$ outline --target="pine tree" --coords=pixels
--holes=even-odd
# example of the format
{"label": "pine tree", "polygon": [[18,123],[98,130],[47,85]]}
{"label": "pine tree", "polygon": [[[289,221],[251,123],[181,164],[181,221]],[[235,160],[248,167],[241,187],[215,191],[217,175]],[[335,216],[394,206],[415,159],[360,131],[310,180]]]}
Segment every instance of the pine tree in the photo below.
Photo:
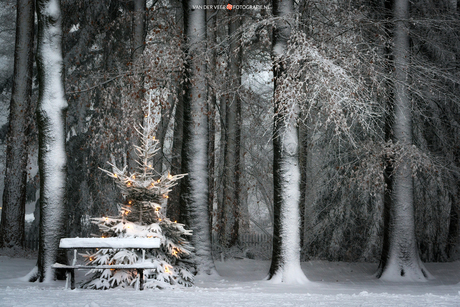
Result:
{"label": "pine tree", "polygon": [[[168,198],[168,194],[179,179],[183,178],[186,174],[174,175],[169,174],[165,175],[157,174],[152,165],[152,159],[161,146],[155,138],[153,120],[151,113],[153,102],[149,99],[142,131],[136,129],[141,139],[141,146],[133,146],[138,154],[137,169],[133,173],[129,173],[127,164],[121,169],[116,166],[115,162],[109,163],[112,167],[112,171],[102,170],[113,178],[121,192],[125,202],[119,205],[119,215],[114,217],[93,218],[93,223],[97,224],[102,233],[102,237],[145,238],[160,238],[162,246],[158,249],[146,250],[145,261],[154,264],[154,269],[144,271],[145,284],[143,288],[163,288],[178,285],[190,287],[193,283],[193,275],[190,271],[190,265],[179,260],[185,256],[189,256],[193,248],[185,238],[193,232],[184,228],[183,224],[172,221],[163,214],[161,205],[164,199]],[[93,269],[91,278],[82,285],[86,288],[105,289],[121,286],[125,287],[135,285],[137,280],[136,272],[131,270]],[[142,260],[141,251],[118,249],[101,249],[93,253],[89,253],[85,255],[88,265],[103,264],[133,264]]]}

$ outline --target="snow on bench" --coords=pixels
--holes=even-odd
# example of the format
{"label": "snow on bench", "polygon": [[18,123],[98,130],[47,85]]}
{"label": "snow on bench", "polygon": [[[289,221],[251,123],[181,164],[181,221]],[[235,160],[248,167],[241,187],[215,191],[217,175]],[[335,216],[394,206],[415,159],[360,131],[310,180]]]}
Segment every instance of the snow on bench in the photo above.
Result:
{"label": "snow on bench", "polygon": [[[149,262],[145,262],[145,249],[160,248],[161,243],[159,238],[62,238],[60,242],[59,248],[68,249],[74,249],[74,257],[71,265],[67,265],[56,263],[51,267],[54,269],[65,269],[67,274],[66,279],[66,290],[68,287],[70,278],[71,289],[75,289],[74,269],[134,269],[138,272],[139,278],[139,289],[143,291],[143,269],[153,269],[153,264]],[[91,248],[112,249],[142,249],[142,261],[137,263],[131,264],[105,265],[76,265],[77,249],[93,249]]]}
{"label": "snow on bench", "polygon": [[95,248],[123,249],[132,248],[147,249],[160,247],[160,238],[120,238],[116,237],[114,238],[65,238],[61,239],[59,247],[64,249]]}

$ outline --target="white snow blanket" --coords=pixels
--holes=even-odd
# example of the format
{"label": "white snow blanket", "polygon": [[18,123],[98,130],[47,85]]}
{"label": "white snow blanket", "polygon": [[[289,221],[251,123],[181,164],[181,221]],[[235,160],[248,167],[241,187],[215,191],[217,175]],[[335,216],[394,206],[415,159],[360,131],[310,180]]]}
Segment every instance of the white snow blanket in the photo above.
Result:
{"label": "white snow blanket", "polygon": [[[0,306],[52,307],[56,306],[83,307],[171,306],[204,307],[211,306],[246,307],[271,306],[275,307],[288,306],[292,307],[307,306],[317,307],[322,306],[367,306],[372,307],[387,306],[391,307],[402,306],[460,306],[459,284],[460,278],[460,262],[446,263],[430,263],[426,264],[428,270],[434,275],[436,279],[421,283],[394,283],[378,280],[372,275],[377,269],[377,263],[351,263],[319,261],[303,262],[301,267],[310,281],[307,285],[293,285],[277,284],[263,280],[268,271],[270,261],[240,260],[229,260],[225,262],[215,262],[220,276],[206,277],[198,276],[194,288],[136,291],[133,289],[112,289],[103,291],[79,289],[73,290],[64,290],[65,281],[51,281],[47,283],[31,283],[20,277],[28,273],[36,263],[35,259],[10,258],[0,255]],[[75,273],[77,283],[85,278],[83,270]]]}

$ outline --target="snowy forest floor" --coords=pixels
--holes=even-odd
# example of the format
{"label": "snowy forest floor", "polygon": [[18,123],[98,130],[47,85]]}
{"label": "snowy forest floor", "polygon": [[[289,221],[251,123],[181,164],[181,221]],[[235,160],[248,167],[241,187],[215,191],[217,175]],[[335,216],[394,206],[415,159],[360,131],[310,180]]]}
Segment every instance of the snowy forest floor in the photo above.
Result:
{"label": "snowy forest floor", "polygon": [[[146,290],[141,292],[130,289],[116,289],[104,291],[78,289],[73,291],[64,289],[64,281],[58,281],[47,284],[39,283],[29,283],[22,278],[33,268],[36,260],[4,256],[0,256],[0,306],[86,306],[90,307],[117,306],[186,306],[190,307],[207,306],[277,306],[441,306],[460,306],[460,262],[446,263],[429,263],[425,265],[436,279],[423,283],[389,283],[378,280],[373,275],[378,266],[373,263],[333,263],[325,261],[302,262],[302,268],[312,283],[300,286],[273,284],[263,280],[271,262],[245,259],[216,262],[220,277],[197,278],[194,288],[167,290]],[[77,281],[84,278],[85,271],[76,272]]]}

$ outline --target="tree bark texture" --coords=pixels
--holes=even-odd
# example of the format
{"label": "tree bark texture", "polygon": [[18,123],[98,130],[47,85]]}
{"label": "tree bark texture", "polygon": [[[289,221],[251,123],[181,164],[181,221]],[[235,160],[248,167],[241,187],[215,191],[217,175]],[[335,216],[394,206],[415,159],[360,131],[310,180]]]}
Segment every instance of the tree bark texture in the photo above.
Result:
{"label": "tree bark texture", "polygon": [[[383,237],[382,248],[378,272],[376,277],[380,277],[388,259],[389,251],[389,244],[390,240],[389,236],[391,207],[392,206],[393,166],[391,161],[395,157],[385,157],[384,160],[385,165],[384,174],[383,209]],[[390,97],[383,103],[386,104],[386,110],[384,127],[385,137],[385,142],[389,142],[393,137],[393,133],[392,128],[394,120],[393,108],[394,102],[394,91],[389,90]],[[389,0],[386,0],[381,3],[374,4],[376,11],[383,11],[384,13],[380,17],[382,20],[391,19],[393,1]],[[388,45],[383,48],[383,53],[387,62],[390,63],[393,57],[391,48]],[[390,36],[392,31],[391,27],[387,24],[384,29],[386,34]],[[389,89],[393,88],[393,84],[389,79],[386,83],[386,85]],[[384,72],[390,74],[390,67],[389,63]]]}
{"label": "tree bark texture", "polygon": [[[177,85],[177,100],[175,104],[174,123],[173,139],[171,165],[171,173],[174,175],[182,172],[182,154],[184,113],[184,99],[186,99],[183,90],[184,90],[182,80],[184,76],[183,72],[178,72],[177,79],[175,82]],[[181,191],[181,187],[187,179],[183,178],[179,186],[175,187],[169,194],[167,209],[167,216],[174,221],[180,221],[181,223],[185,223],[185,221],[181,219],[180,199]],[[176,10],[175,19],[176,26],[179,28],[178,32],[183,34],[184,24],[183,15],[184,11],[180,1],[175,1]],[[182,39],[183,35],[181,35]]]}
{"label": "tree bark texture", "polygon": [[67,102],[65,98],[63,76],[62,39],[60,0],[38,0],[37,5],[38,27],[38,41],[37,60],[39,84],[39,97],[37,111],[39,138],[39,163],[40,185],[40,233],[38,262],[37,260],[38,272],[31,280],[49,281],[55,278],[51,266],[57,261],[59,241],[63,233],[65,200],[66,166],[65,139],[65,112],[67,108]]}
{"label": "tree bark texture", "polygon": [[[215,148],[216,140],[216,107],[217,99],[215,89],[211,82],[208,82],[208,130],[209,140],[208,144],[209,160],[208,173],[209,171],[208,192],[208,199],[210,227],[210,231],[212,235],[213,221],[213,207],[215,198],[216,186],[215,182],[216,176],[216,152]],[[206,11],[207,29],[208,46],[217,46],[217,16],[216,18],[217,12],[214,8]],[[216,80],[217,63],[216,65],[217,58],[216,53],[216,49],[212,47],[210,59],[207,68],[207,69],[210,80]],[[207,4],[209,5],[213,4],[212,0],[207,0]]]}
{"label": "tree bark texture", "polygon": [[145,35],[146,31],[145,30],[146,4],[146,0],[134,0],[134,10],[133,15],[134,13],[133,24],[133,47],[132,58],[135,59],[139,58],[142,55],[145,48]]}
{"label": "tree bark texture", "polygon": [[10,104],[9,122],[7,136],[5,183],[3,195],[2,214],[0,234],[0,247],[22,247],[24,240],[24,227],[26,196],[28,147],[30,135],[30,128],[32,116],[31,108],[34,38],[34,0],[17,0],[16,36],[14,62],[14,72],[12,94]]}
{"label": "tree bark texture", "polygon": [[183,1],[184,9],[185,32],[188,43],[188,59],[187,68],[190,74],[185,85],[186,100],[184,104],[184,113],[183,165],[188,176],[184,182],[182,193],[183,206],[180,208],[186,210],[185,214],[188,224],[193,231],[191,242],[195,248],[195,253],[198,274],[217,274],[215,268],[212,256],[208,198],[208,133],[207,100],[206,65],[204,58],[206,35],[206,29],[205,10],[192,9],[193,5],[205,5],[205,0],[195,0],[193,1]]}
{"label": "tree bark texture", "polygon": [[242,52],[239,33],[241,24],[241,18],[230,11],[229,13],[230,17],[228,28],[228,37],[230,42],[229,59],[229,75],[230,92],[228,96],[226,111],[226,118],[225,137],[226,145],[224,151],[223,205],[222,208],[220,226],[220,237],[221,245],[228,248],[237,244],[239,232],[240,208],[240,164],[241,112],[241,100],[238,92],[241,85],[241,68]]}
{"label": "tree bark texture", "polygon": [[[134,3],[132,33],[132,46],[131,59],[133,64],[135,63],[138,65],[132,65],[135,69],[142,70],[143,68],[143,62],[142,55],[145,48],[145,34],[146,0],[133,0]],[[133,98],[135,102],[134,118],[141,124],[144,118],[142,108],[144,98],[145,100],[144,89],[144,73],[138,70],[138,85],[133,85]],[[137,153],[133,146],[128,149],[128,163],[130,171],[134,171],[137,167]],[[130,139],[132,143],[138,145],[140,142],[139,136],[135,130],[131,128]],[[160,155],[157,155],[162,157],[162,149]],[[157,169],[156,165],[154,169]]]}
{"label": "tree bark texture", "polygon": [[[403,154],[398,166],[394,168],[392,191],[392,204],[390,208],[389,235],[389,247],[388,256],[380,278],[386,280],[398,280],[425,281],[429,276],[420,259],[416,242],[415,231],[413,188],[413,182],[410,157]],[[409,46],[409,0],[396,0],[394,4],[394,45],[393,50],[395,71],[394,92],[395,98],[393,131],[395,140],[403,149],[412,146],[412,122],[411,105],[408,88],[410,51]]]}
{"label": "tree bark texture", "polygon": [[[273,40],[274,76],[274,107],[275,115],[274,120],[273,143],[274,156],[273,167],[274,193],[274,225],[272,262],[269,271],[268,279],[278,283],[295,283],[302,284],[308,281],[300,266],[300,185],[299,140],[297,122],[300,110],[298,105],[291,105],[281,97],[280,91],[288,85],[283,84],[282,77],[285,70],[285,64],[283,60],[283,56],[286,49],[291,30],[289,23],[281,19],[275,28]],[[292,12],[293,6],[292,1],[280,1],[274,0],[273,5],[274,17],[288,18]]]}

